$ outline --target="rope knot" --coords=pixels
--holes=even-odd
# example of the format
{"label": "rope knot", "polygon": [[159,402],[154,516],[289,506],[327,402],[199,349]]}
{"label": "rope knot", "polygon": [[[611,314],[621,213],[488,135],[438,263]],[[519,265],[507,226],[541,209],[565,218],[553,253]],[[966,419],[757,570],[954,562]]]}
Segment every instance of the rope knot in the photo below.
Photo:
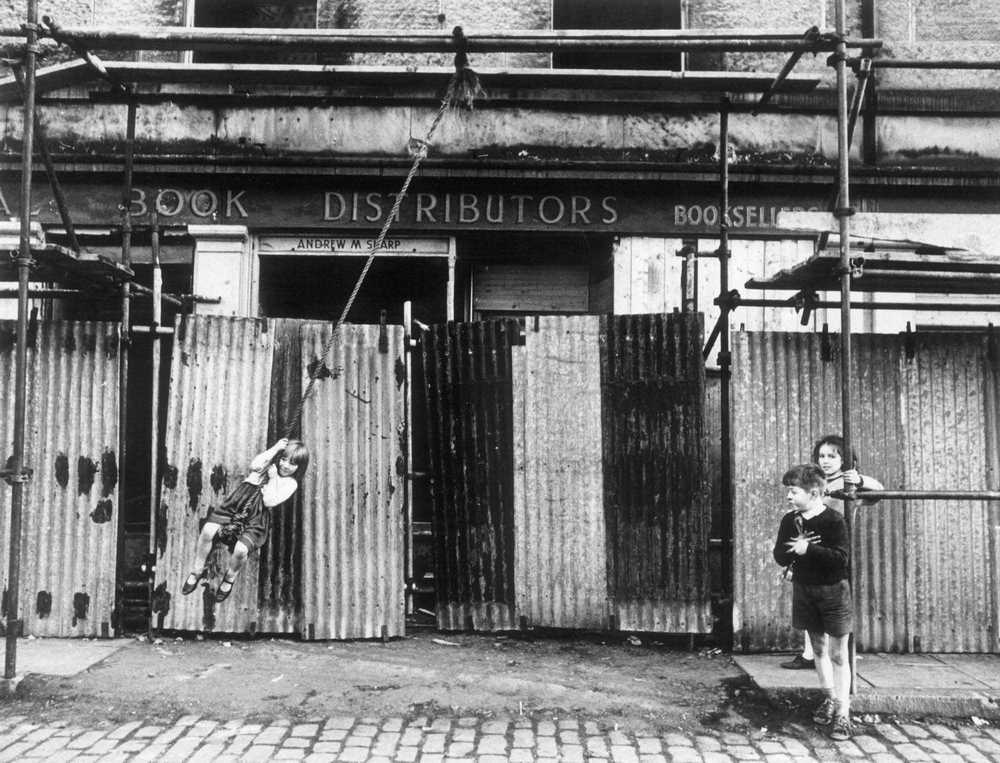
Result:
{"label": "rope knot", "polygon": [[422,160],[427,158],[429,151],[430,144],[425,140],[415,137],[411,137],[408,142],[407,147],[408,154],[412,157],[418,157]]}
{"label": "rope knot", "polygon": [[452,32],[452,36],[456,51],[454,62],[456,72],[460,72],[469,66],[469,62],[467,53],[468,41],[461,26],[455,26]]}

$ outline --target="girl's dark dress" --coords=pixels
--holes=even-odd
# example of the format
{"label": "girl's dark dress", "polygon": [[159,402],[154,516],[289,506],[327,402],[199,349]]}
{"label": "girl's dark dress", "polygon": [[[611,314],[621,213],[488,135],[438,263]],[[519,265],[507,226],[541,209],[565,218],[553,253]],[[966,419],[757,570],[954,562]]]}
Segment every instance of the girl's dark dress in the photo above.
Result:
{"label": "girl's dark dress", "polygon": [[205,521],[220,524],[219,536],[221,541],[227,545],[231,551],[237,541],[242,541],[250,552],[261,547],[267,540],[270,521],[270,510],[264,505],[261,486],[248,481],[242,481],[237,487],[223,502],[219,507],[211,509]]}

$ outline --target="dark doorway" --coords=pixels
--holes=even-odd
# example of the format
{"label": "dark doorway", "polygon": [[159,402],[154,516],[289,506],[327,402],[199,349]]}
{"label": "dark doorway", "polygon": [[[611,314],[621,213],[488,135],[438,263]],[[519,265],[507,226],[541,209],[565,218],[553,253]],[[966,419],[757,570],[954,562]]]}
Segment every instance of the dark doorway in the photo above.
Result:
{"label": "dark doorway", "polygon": [[[331,321],[339,317],[365,264],[365,258],[336,256],[325,257],[265,256],[260,258],[260,312],[262,316],[313,319]],[[385,258],[375,260],[360,288],[347,318],[349,324],[377,324],[384,309],[388,323],[402,324],[403,303],[412,301],[414,315],[426,322],[440,322],[446,320],[447,262],[442,258]]]}

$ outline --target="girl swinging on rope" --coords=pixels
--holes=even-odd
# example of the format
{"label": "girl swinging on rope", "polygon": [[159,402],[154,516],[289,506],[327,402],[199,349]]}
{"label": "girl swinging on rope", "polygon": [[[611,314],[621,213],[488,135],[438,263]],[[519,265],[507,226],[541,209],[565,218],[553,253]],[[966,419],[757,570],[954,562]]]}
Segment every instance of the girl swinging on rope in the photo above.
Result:
{"label": "girl swinging on rope", "polygon": [[222,603],[230,594],[239,571],[252,551],[261,547],[267,540],[270,522],[270,509],[279,506],[290,498],[298,488],[309,462],[309,451],[301,441],[282,438],[270,448],[252,459],[250,473],[219,507],[210,510],[197,541],[194,565],[182,588],[182,594],[191,594],[207,574],[206,561],[216,537],[230,549],[231,554],[228,568],[216,592],[215,601]]}

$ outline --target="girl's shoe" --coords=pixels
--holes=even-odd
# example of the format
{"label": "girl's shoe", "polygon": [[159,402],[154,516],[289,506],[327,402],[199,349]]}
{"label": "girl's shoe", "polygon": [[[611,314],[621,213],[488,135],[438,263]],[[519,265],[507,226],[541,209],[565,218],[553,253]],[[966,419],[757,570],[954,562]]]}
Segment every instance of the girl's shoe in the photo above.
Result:
{"label": "girl's shoe", "polygon": [[232,592],[236,577],[235,575],[231,579],[227,572],[223,577],[216,592],[215,600],[217,604],[226,600]]}
{"label": "girl's shoe", "polygon": [[197,587],[199,582],[205,577],[206,573],[204,569],[199,572],[192,571],[187,578],[181,589],[182,594],[187,595],[191,594]]}
{"label": "girl's shoe", "polygon": [[780,663],[780,667],[791,670],[814,669],[815,667],[815,661],[812,659],[805,659],[801,654],[797,654],[792,660]]}

